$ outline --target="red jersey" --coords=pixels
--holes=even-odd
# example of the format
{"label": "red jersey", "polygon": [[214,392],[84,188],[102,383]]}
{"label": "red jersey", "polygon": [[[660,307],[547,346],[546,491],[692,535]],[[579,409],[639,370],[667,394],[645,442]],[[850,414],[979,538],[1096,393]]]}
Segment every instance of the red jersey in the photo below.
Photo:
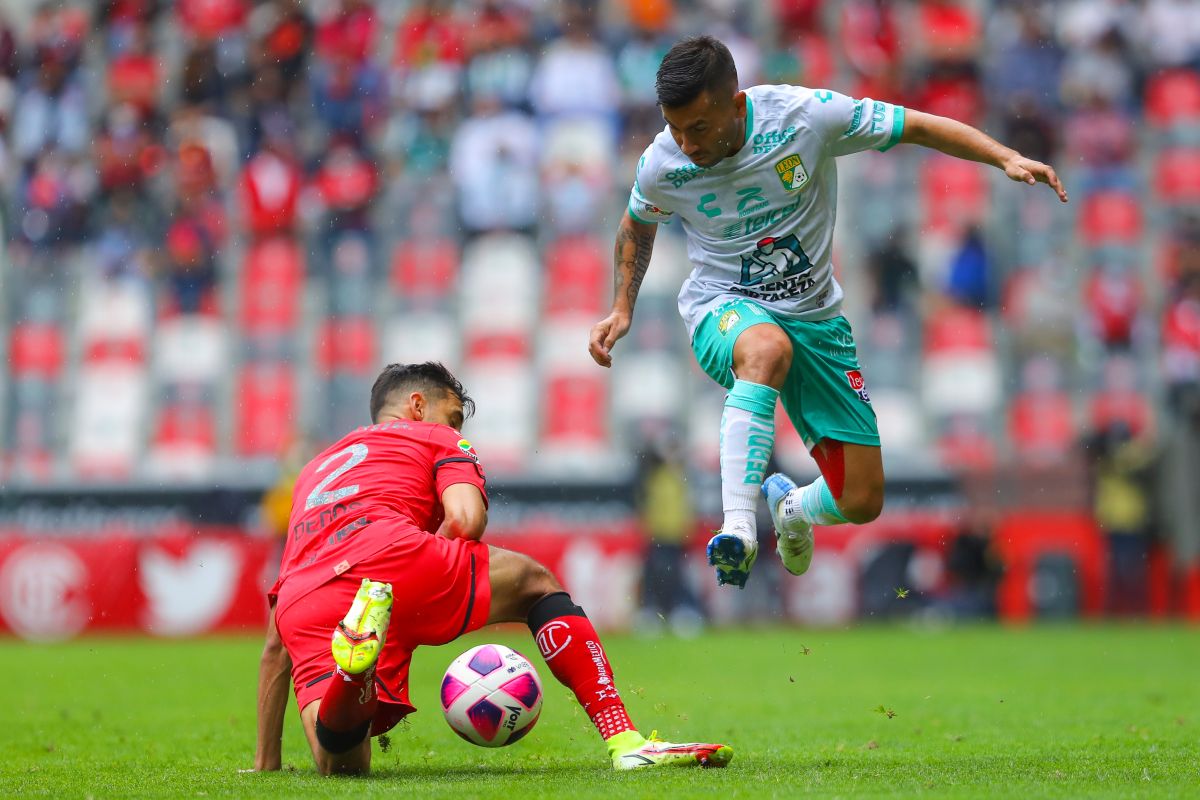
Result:
{"label": "red jersey", "polygon": [[468,483],[478,487],[487,503],[484,472],[470,443],[457,431],[445,425],[407,420],[395,420],[357,429],[318,455],[301,470],[294,487],[288,533],[278,580],[268,594],[273,601],[279,597],[277,614],[292,601],[394,543],[397,531],[410,532],[415,528],[433,534],[444,518],[440,495],[450,485]]}

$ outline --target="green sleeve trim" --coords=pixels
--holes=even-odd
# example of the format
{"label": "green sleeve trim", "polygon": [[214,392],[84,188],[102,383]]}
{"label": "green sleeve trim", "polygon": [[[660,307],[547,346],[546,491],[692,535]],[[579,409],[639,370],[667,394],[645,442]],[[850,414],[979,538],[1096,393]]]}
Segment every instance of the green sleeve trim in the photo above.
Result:
{"label": "green sleeve trim", "polygon": [[905,120],[905,109],[901,106],[896,106],[894,110],[892,131],[888,143],[882,147],[878,148],[879,152],[884,152],[896,145],[900,141],[903,131]]}
{"label": "green sleeve trim", "polygon": [[657,224],[657,222],[643,219],[633,210],[632,199],[631,197],[627,210],[631,217],[642,224]]}
{"label": "green sleeve trim", "polygon": [[744,145],[749,143],[752,137],[754,124],[753,107],[752,99],[747,92],[746,97],[747,111]]}

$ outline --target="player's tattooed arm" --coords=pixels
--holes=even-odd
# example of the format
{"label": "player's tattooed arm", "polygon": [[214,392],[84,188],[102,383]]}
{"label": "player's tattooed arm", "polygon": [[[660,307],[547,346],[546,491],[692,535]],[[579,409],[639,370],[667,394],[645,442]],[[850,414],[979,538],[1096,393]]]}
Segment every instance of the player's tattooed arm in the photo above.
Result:
{"label": "player's tattooed arm", "polygon": [[626,211],[619,225],[614,250],[615,274],[615,290],[612,310],[608,316],[593,327],[590,334],[589,351],[596,363],[605,367],[612,366],[611,350],[616,341],[627,333],[631,325],[633,311],[640,288],[650,263],[657,225],[638,222]]}
{"label": "player's tattooed arm", "polygon": [[956,120],[908,109],[900,142],[922,145],[956,157],[989,164],[1003,170],[1010,179],[1028,184],[1047,183],[1064,203],[1068,201],[1068,194],[1052,166],[1024,157],[1018,152],[998,142],[978,129]]}
{"label": "player's tattooed arm", "polygon": [[621,309],[632,315],[639,290],[649,266],[658,225],[641,223],[633,219],[626,211],[619,226],[614,249],[615,279],[614,310]]}

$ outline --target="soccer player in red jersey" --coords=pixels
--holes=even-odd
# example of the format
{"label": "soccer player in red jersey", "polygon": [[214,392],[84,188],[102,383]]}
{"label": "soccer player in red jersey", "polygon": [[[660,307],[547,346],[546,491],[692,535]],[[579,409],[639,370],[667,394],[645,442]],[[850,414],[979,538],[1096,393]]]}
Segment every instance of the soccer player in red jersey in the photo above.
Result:
{"label": "soccer player in red jersey", "polygon": [[367,773],[370,765],[370,737],[385,733],[415,709],[408,700],[408,672],[412,653],[419,645],[440,645],[491,623],[526,621],[552,674],[573,692],[605,742],[615,769],[668,765],[724,766],[733,755],[728,745],[697,743],[675,744],[641,736],[631,722],[615,685],[612,670],[592,624],[549,571],[530,557],[481,543],[488,515],[483,465],[460,429],[475,406],[457,379],[440,363],[387,365],[370,393],[372,425],[353,431],[309,462],[297,479],[280,576],[268,595],[272,608],[259,672],[256,770],[279,770],[289,672],[316,767],[322,773]]}

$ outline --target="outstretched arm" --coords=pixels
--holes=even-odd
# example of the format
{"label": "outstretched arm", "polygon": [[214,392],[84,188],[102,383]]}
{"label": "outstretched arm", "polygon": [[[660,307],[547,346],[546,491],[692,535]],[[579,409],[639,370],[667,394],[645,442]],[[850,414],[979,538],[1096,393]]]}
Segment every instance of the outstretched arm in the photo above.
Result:
{"label": "outstretched arm", "polygon": [[266,640],[260,662],[257,707],[257,737],[254,767],[255,771],[275,771],[281,769],[281,750],[282,732],[289,690],[289,679],[292,663],[276,629],[274,608],[272,608],[269,618]]}
{"label": "outstretched arm", "polygon": [[632,217],[627,209],[618,227],[614,251],[615,271],[615,290],[612,310],[608,317],[596,324],[591,331],[589,351],[596,363],[609,368],[612,362],[611,349],[619,339],[627,333],[630,327],[637,296],[649,265],[658,224],[640,222]]}
{"label": "outstretched arm", "polygon": [[985,163],[1002,169],[1011,180],[1032,184],[1042,182],[1052,187],[1062,202],[1068,202],[1068,195],[1053,168],[1046,164],[1026,158],[1016,151],[1003,145],[977,129],[956,120],[907,109],[900,142],[922,145],[956,157]]}

